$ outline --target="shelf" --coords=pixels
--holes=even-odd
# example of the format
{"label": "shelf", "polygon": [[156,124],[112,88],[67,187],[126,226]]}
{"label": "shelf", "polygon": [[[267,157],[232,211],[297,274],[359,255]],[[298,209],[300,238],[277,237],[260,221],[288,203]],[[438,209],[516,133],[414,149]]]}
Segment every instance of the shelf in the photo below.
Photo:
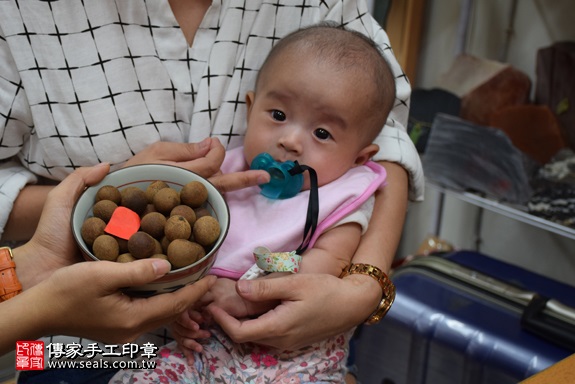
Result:
{"label": "shelf", "polygon": [[499,214],[504,216],[545,230],[571,239],[575,239],[575,229],[529,214],[525,208],[521,207],[514,207],[507,204],[501,203],[494,200],[485,198],[473,193],[454,191],[436,184],[428,180],[425,185],[447,196],[451,196],[460,200]]}

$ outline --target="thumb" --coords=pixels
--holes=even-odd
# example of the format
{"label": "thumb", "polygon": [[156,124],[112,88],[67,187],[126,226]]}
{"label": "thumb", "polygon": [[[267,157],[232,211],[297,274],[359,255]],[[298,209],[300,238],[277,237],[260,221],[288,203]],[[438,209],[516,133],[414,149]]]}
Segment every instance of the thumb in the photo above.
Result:
{"label": "thumb", "polygon": [[250,301],[283,300],[293,300],[295,292],[297,292],[296,282],[294,280],[292,275],[288,277],[269,279],[243,280],[239,280],[236,284],[236,289],[239,295],[243,298]]}
{"label": "thumb", "polygon": [[56,189],[56,191],[61,192],[62,195],[72,196],[76,199],[87,186],[93,185],[101,181],[108,172],[110,168],[108,163],[101,163],[91,167],[83,167],[76,170],[63,180]]}
{"label": "thumb", "polygon": [[164,275],[170,271],[170,262],[160,259],[143,259],[127,263],[120,263],[101,261],[89,262],[95,263],[100,270],[100,276],[102,276],[107,288],[111,290],[132,286],[139,286],[150,282]]}

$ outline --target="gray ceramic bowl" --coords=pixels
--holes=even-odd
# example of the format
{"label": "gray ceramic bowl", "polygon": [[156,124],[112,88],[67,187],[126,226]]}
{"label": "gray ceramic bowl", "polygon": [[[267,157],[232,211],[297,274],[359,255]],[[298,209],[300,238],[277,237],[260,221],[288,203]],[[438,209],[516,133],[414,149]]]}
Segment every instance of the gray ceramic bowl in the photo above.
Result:
{"label": "gray ceramic bowl", "polygon": [[211,183],[202,177],[192,172],[179,167],[155,164],[148,164],[128,167],[111,172],[98,184],[86,189],[73,207],[71,224],[74,237],[85,259],[91,261],[98,261],[82,238],[81,234],[81,227],[86,218],[92,216],[92,208],[95,202],[96,193],[101,186],[112,185],[120,189],[130,186],[135,186],[145,190],[149,184],[157,180],[161,180],[165,182],[172,188],[179,191],[184,185],[192,181],[202,181],[208,190],[207,207],[220,224],[220,235],[213,247],[203,258],[192,264],[183,268],[172,270],[164,276],[150,283],[141,286],[125,288],[125,293],[134,296],[151,296],[163,293],[172,292],[188,284],[194,283],[206,275],[216,259],[217,252],[227,234],[229,226],[229,209],[222,195]]}

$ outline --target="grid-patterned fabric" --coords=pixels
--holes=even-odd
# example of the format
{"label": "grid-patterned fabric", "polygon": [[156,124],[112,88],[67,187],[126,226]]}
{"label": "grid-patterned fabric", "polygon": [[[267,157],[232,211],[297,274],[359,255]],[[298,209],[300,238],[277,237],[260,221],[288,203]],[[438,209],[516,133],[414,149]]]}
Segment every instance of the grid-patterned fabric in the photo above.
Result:
{"label": "grid-patterned fabric", "polygon": [[411,199],[421,198],[423,181],[419,158],[404,129],[407,118],[410,88],[389,47],[386,34],[369,14],[363,0],[214,0],[197,32],[192,47],[188,46],[166,0],[103,0],[91,1],[69,0],[0,0],[0,159],[9,159],[16,155],[20,162],[6,162],[0,169],[0,230],[4,226],[14,199],[25,183],[35,181],[34,174],[59,181],[76,168],[104,161],[116,166],[155,141],[198,141],[209,135],[217,137],[230,148],[240,145],[245,129],[245,92],[252,88],[257,70],[275,41],[295,29],[324,20],[333,20],[372,36],[380,45],[394,68],[398,93],[396,106],[378,142],[382,149],[378,158],[401,162],[411,173]]}
{"label": "grid-patterned fabric", "polygon": [[[36,181],[35,175],[60,180],[76,168],[104,161],[117,165],[155,141],[197,141],[209,135],[217,137],[230,148],[240,145],[245,129],[244,93],[253,87],[257,70],[275,41],[295,29],[324,20],[334,20],[369,35],[378,42],[392,65],[397,79],[397,103],[378,142],[382,150],[378,158],[401,162],[411,173],[411,197],[418,199],[422,196],[423,178],[418,154],[405,131],[408,111],[410,88],[389,47],[387,35],[369,15],[363,0],[214,0],[197,32],[192,48],[188,46],[166,0],[0,0],[0,159],[8,160],[0,165],[0,230],[5,225],[14,200],[25,183]],[[158,345],[166,342],[161,330],[158,339],[150,340]],[[8,161],[16,155],[19,161]],[[71,340],[57,339],[65,344]]]}

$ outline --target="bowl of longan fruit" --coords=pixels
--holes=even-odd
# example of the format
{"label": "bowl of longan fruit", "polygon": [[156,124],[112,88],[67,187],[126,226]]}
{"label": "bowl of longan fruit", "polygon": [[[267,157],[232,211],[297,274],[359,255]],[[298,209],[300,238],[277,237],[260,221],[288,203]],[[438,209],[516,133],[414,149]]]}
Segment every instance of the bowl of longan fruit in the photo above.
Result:
{"label": "bowl of longan fruit", "polygon": [[74,237],[85,259],[89,261],[103,260],[122,263],[147,258],[161,258],[169,261],[172,269],[164,276],[150,283],[141,286],[127,287],[123,290],[127,295],[145,297],[172,292],[205,276],[215,261],[218,249],[226,237],[229,225],[229,209],[221,193],[206,179],[188,170],[174,166],[155,164],[146,164],[122,168],[111,172],[99,183],[86,189],[73,207],[71,224]]}

